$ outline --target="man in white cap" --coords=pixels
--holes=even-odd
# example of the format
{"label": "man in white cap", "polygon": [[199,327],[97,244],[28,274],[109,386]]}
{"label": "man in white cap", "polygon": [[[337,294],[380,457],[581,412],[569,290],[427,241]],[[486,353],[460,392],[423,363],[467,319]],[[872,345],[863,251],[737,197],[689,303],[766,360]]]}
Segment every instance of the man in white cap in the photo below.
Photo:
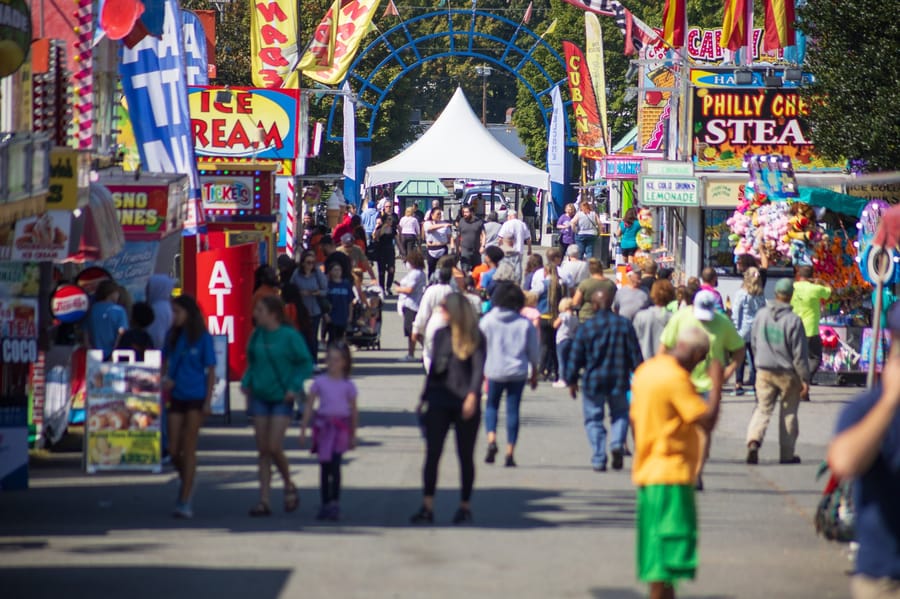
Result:
{"label": "man in white cap", "polygon": [[528,226],[522,221],[517,218],[516,210],[509,210],[506,222],[502,225],[498,234],[501,247],[505,254],[505,260],[513,266],[516,274],[516,283],[522,283],[522,257],[527,242],[527,255],[532,255],[532,238]]}
{"label": "man in white cap", "polygon": [[[745,358],[745,343],[729,318],[724,313],[717,311],[718,299],[712,291],[700,290],[693,299],[693,306],[682,309],[672,317],[661,335],[660,353],[667,353],[675,348],[681,330],[692,327],[698,327],[710,337],[708,356],[692,370],[691,379],[697,392],[707,400],[717,402],[721,398],[722,384],[728,380]],[[698,477],[697,486],[700,491],[703,487],[702,478]]]}

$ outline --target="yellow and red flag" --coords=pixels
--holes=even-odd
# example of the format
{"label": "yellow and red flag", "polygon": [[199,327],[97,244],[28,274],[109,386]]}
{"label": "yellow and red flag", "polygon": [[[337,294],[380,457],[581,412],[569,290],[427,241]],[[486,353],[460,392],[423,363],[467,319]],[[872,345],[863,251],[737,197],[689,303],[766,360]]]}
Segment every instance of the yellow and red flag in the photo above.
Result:
{"label": "yellow and red flag", "polygon": [[299,67],[307,77],[327,85],[334,85],[340,83],[348,71],[363,38],[370,30],[373,18],[381,0],[354,0],[346,1],[336,0],[314,32],[313,40],[300,62]]}
{"label": "yellow and red flag", "polygon": [[599,160],[606,154],[605,139],[598,108],[597,101],[589,70],[587,61],[581,49],[572,42],[565,40],[562,43],[566,64],[567,76],[572,102],[576,135],[579,148],[579,156],[594,160]]}
{"label": "yellow and red flag", "polygon": [[726,0],[722,30],[722,35],[720,43],[721,48],[733,51],[737,51],[745,44],[746,38],[745,32],[746,10],[746,4],[747,0]]}
{"label": "yellow and red flag", "polygon": [[795,18],[793,0],[765,0],[765,23],[763,47],[766,52],[795,45],[795,30],[794,26]]}
{"label": "yellow and red flag", "polygon": [[297,87],[297,75],[294,69],[298,59],[297,36],[297,3],[293,0],[265,0],[251,4],[251,72],[253,84],[257,87],[266,88]]}
{"label": "yellow and red flag", "polygon": [[663,15],[663,37],[668,45],[674,48],[679,48],[683,47],[685,42],[686,0],[666,0]]}

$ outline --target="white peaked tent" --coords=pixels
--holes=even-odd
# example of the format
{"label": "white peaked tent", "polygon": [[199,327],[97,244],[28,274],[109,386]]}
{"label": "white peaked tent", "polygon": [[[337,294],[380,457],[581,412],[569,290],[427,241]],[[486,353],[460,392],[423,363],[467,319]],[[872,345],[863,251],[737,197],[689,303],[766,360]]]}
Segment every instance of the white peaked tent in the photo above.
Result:
{"label": "white peaked tent", "polygon": [[398,182],[410,178],[466,178],[490,180],[511,183],[545,190],[549,189],[549,176],[547,172],[531,166],[510,152],[488,132],[470,106],[461,88],[458,88],[439,117],[418,140],[398,155],[382,163],[367,168],[365,183],[366,187]]}

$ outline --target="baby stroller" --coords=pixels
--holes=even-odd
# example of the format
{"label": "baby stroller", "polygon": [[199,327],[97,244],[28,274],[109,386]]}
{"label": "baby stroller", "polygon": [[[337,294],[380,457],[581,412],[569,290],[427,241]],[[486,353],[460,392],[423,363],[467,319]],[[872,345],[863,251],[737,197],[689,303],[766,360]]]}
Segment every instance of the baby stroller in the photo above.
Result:
{"label": "baby stroller", "polygon": [[353,311],[351,321],[347,333],[347,342],[360,348],[381,350],[380,338],[382,326],[383,292],[381,286],[373,285],[366,288],[363,292],[363,297],[353,305]]}

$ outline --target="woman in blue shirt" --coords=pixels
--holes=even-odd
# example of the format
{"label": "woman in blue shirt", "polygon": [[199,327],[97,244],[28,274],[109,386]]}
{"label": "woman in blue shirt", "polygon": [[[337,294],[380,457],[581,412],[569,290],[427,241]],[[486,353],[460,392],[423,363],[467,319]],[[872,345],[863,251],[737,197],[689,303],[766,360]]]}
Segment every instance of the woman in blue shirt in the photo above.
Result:
{"label": "woman in blue shirt", "polygon": [[191,497],[196,469],[196,450],[200,427],[206,415],[210,414],[212,393],[215,382],[215,369],[216,361],[211,334],[207,333],[205,320],[195,300],[189,296],[183,295],[172,299],[173,325],[169,332],[164,350],[163,381],[162,385],[163,391],[169,394],[168,416],[169,452],[182,483],[173,516],[180,518],[192,518]]}
{"label": "woman in blue shirt", "polygon": [[622,254],[630,264],[633,260],[633,257],[637,250],[636,234],[641,230],[641,225],[637,218],[637,209],[632,207],[627,211],[623,220],[619,223],[620,233],[620,241],[619,246]]}

